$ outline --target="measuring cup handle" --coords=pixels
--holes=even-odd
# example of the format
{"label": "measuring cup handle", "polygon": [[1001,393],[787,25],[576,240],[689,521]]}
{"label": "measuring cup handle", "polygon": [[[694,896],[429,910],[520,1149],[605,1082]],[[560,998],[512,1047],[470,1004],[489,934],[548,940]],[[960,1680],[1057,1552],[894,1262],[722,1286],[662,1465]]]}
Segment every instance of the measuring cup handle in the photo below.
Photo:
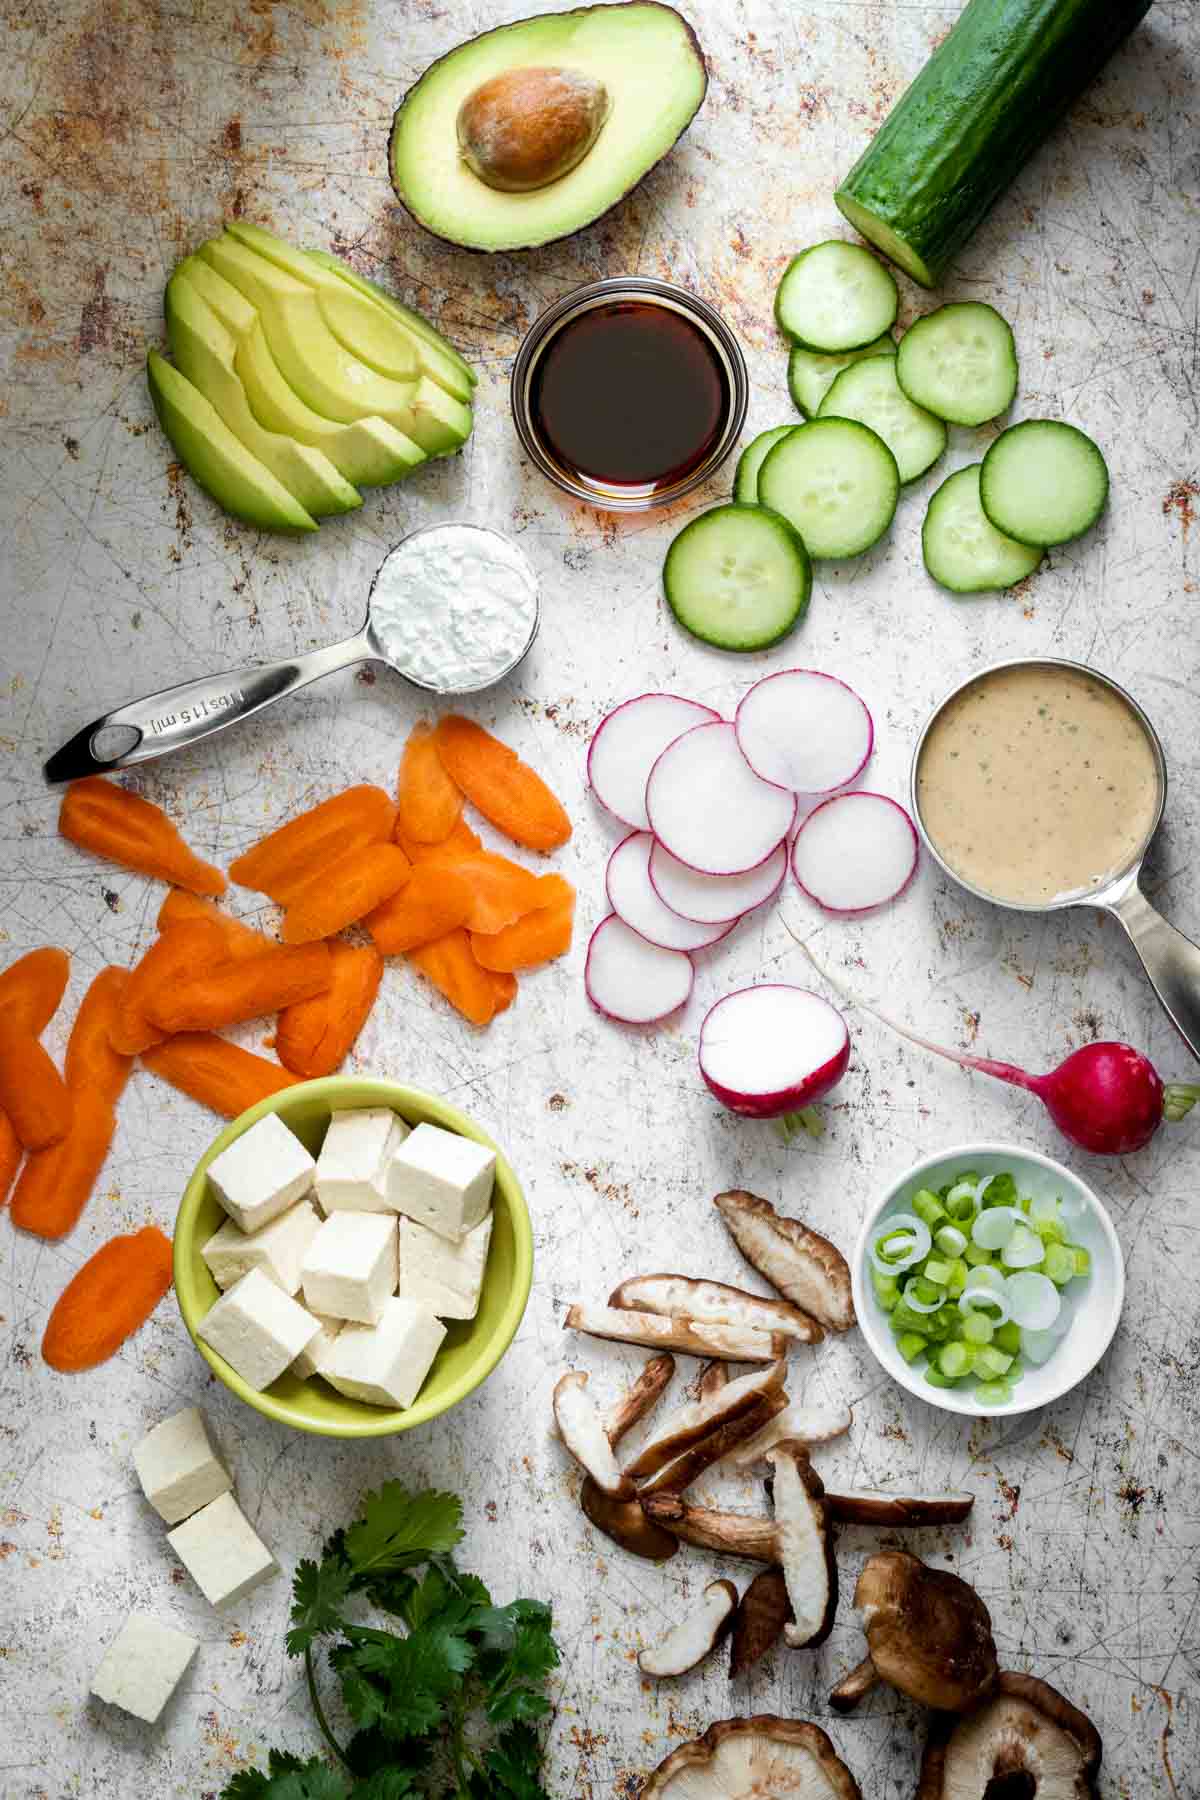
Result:
{"label": "measuring cup handle", "polygon": [[1134,881],[1123,894],[1114,900],[1108,908],[1125,930],[1140,958],[1160,1001],[1194,1057],[1200,1058],[1200,948],[1159,914]]}
{"label": "measuring cup handle", "polygon": [[106,714],[86,725],[48,759],[43,768],[47,781],[62,782],[135,766],[207,737],[257,713],[274,702],[321,677],[374,656],[365,632],[332,646],[255,667],[190,681],[150,694]]}

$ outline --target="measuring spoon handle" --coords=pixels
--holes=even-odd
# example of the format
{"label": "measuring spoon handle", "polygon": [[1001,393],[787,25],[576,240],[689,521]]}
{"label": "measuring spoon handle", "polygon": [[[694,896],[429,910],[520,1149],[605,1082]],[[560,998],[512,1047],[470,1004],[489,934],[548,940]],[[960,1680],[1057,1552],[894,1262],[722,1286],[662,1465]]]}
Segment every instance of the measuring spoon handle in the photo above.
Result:
{"label": "measuring spoon handle", "polygon": [[1107,908],[1125,929],[1162,1004],[1192,1054],[1200,1060],[1200,947],[1169,923],[1149,902],[1135,880]]}
{"label": "measuring spoon handle", "polygon": [[135,766],[201,740],[259,712],[276,701],[319,678],[375,656],[365,631],[328,647],[254,667],[185,682],[143,697],[103,715],[81,729],[46,761],[43,772],[49,782],[63,782]]}

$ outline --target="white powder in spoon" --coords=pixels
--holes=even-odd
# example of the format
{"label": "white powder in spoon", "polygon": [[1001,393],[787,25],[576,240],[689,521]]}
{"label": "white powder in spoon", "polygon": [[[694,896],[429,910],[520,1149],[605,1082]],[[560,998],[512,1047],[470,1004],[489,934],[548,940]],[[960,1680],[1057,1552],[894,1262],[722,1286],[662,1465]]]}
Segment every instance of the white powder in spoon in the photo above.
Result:
{"label": "white powder in spoon", "polygon": [[437,692],[469,691],[497,679],[515,664],[530,643],[537,621],[537,587],[524,555],[499,534],[480,527],[454,523],[417,531],[386,558],[375,579],[369,605],[371,628],[388,658],[401,673]]}

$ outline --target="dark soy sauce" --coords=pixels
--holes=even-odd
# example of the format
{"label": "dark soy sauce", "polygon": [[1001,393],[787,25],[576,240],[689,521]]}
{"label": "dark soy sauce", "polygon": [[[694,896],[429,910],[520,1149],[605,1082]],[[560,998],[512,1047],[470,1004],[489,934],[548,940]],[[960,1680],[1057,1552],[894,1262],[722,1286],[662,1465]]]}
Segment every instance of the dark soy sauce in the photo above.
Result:
{"label": "dark soy sauce", "polygon": [[651,302],[617,301],[590,309],[569,320],[547,343],[532,377],[529,403],[532,426],[545,447],[565,472],[586,483],[649,489],[671,486],[700,465],[711,451],[727,419],[731,396],[725,367],[705,332],[681,313]]}

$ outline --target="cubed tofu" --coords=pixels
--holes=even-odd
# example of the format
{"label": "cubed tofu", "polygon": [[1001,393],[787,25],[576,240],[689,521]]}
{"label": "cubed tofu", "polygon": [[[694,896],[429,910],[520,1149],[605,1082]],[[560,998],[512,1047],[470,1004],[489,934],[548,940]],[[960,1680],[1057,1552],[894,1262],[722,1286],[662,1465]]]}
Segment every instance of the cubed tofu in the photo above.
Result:
{"label": "cubed tofu", "polygon": [[231,1287],[252,1269],[259,1268],[287,1294],[295,1295],[301,1286],[301,1268],[304,1255],[321,1224],[320,1216],[310,1199],[304,1199],[253,1232],[244,1232],[229,1218],[203,1246],[201,1254],[218,1286],[224,1290]]}
{"label": "cubed tofu", "polygon": [[334,1342],[344,1326],[344,1320],[317,1315],[320,1329],[317,1335],[295,1360],[291,1366],[291,1373],[301,1379],[307,1379],[322,1372],[322,1364]]}
{"label": "cubed tofu", "polygon": [[133,1450],[133,1462],[145,1497],[168,1525],[177,1524],[223,1493],[233,1490],[231,1477],[212,1448],[203,1415],[197,1407],[189,1407],[158,1423]]}
{"label": "cubed tofu", "polygon": [[390,1164],[388,1194],[395,1210],[449,1239],[458,1240],[481,1221],[491,1205],[497,1153],[474,1140],[423,1122],[416,1127],[397,1151]]}
{"label": "cubed tofu", "polygon": [[399,1233],[399,1296],[418,1301],[440,1318],[466,1320],[476,1317],[493,1226],[494,1215],[490,1212],[460,1240],[452,1241],[409,1218],[401,1218]]}
{"label": "cubed tofu", "polygon": [[408,1134],[409,1128],[389,1107],[334,1111],[317,1161],[316,1186],[319,1202],[326,1214],[339,1210],[385,1213],[392,1211],[387,1194],[387,1171],[393,1156]]}
{"label": "cubed tofu", "polygon": [[131,1613],[107,1649],[92,1682],[92,1694],[151,1724],[157,1722],[199,1649],[198,1640],[147,1615]]}
{"label": "cubed tofu", "polygon": [[267,1114],[212,1161],[207,1172],[212,1188],[224,1210],[241,1230],[252,1233],[286,1210],[311,1190],[317,1166],[310,1153],[276,1114]]}
{"label": "cubed tofu", "polygon": [[208,1601],[219,1610],[234,1605],[277,1572],[278,1564],[229,1493],[218,1498],[167,1535],[168,1541]]}
{"label": "cubed tofu", "polygon": [[446,1334],[446,1329],[428,1308],[411,1299],[389,1298],[377,1325],[346,1324],[325,1360],[321,1371],[323,1378],[342,1394],[377,1405],[404,1408],[410,1406],[419,1392]]}
{"label": "cubed tofu", "polygon": [[259,1269],[251,1269],[233,1288],[222,1294],[198,1326],[198,1335],[227,1361],[249,1386],[259,1391],[269,1386],[315,1338],[321,1328],[317,1319]]}
{"label": "cubed tofu", "polygon": [[302,1275],[304,1302],[311,1312],[372,1325],[381,1316],[385,1302],[395,1292],[398,1275],[398,1249],[397,1222],[394,1213],[335,1212],[324,1221],[305,1254]]}

